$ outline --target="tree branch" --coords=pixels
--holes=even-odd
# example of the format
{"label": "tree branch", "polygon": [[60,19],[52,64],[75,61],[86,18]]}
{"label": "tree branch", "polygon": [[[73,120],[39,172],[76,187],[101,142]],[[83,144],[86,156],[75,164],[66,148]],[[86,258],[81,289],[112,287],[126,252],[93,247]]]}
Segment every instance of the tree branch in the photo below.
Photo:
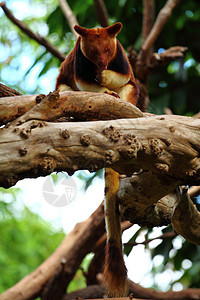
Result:
{"label": "tree branch", "polygon": [[197,197],[200,193],[200,186],[191,186],[188,190],[188,195],[191,197]]}
{"label": "tree branch", "polygon": [[200,289],[187,289],[180,291],[177,292],[173,291],[162,292],[147,288],[144,288],[138,284],[135,283],[131,281],[130,280],[129,285],[130,290],[133,294],[135,298],[136,297],[144,299],[157,299],[162,300],[160,299],[170,300],[174,299],[179,300],[183,300],[198,299],[200,296]]}
{"label": "tree branch", "polygon": [[77,19],[71,9],[67,1],[65,0],[59,0],[60,6],[67,20],[71,30],[75,37],[78,38],[78,35],[74,29],[74,26],[77,25],[78,25],[78,23]]}
{"label": "tree branch", "polygon": [[178,205],[175,210],[175,212],[172,219],[172,224],[176,232],[183,236],[187,241],[194,243],[198,245],[200,244],[200,213],[197,209],[195,205],[194,205],[187,192],[187,188],[183,188],[181,198]]}
{"label": "tree branch", "polygon": [[[130,108],[129,116],[139,117],[136,119],[109,121],[66,123],[48,123],[43,121],[56,119],[69,110],[70,102],[64,102],[74,96],[74,92],[68,92],[60,95],[56,92],[47,96],[39,103],[21,117],[10,123],[8,127],[1,128],[0,153],[0,181],[3,187],[9,187],[16,183],[19,179],[27,177],[36,177],[58,171],[65,170],[70,174],[79,169],[97,170],[107,166],[111,167],[120,173],[130,175],[139,169],[150,170],[133,174],[128,184],[122,185],[127,179],[121,180],[118,196],[121,211],[130,222],[150,226],[158,226],[165,225],[171,222],[176,207],[179,202],[177,195],[173,193],[175,188],[182,184],[199,184],[200,180],[199,162],[200,142],[199,132],[200,120],[195,118],[175,116],[173,115],[141,117],[143,114],[134,106],[127,103],[125,109]],[[95,104],[99,104],[99,111],[105,110],[104,103],[100,97],[104,97],[104,94],[91,94],[99,100],[88,99],[88,93],[79,93],[79,95],[85,96],[87,100],[80,103],[89,113],[96,108]],[[112,96],[106,95],[112,104],[112,111],[116,110],[118,117],[122,111],[118,112],[116,102],[125,104],[119,99],[114,101]],[[186,238],[195,243],[198,239],[196,233],[192,233],[194,223],[189,233],[185,233]],[[198,225],[199,216],[191,206],[191,215]],[[129,185],[131,189],[131,201],[126,199]],[[77,106],[73,105],[72,111],[77,112]],[[175,223],[176,231],[183,235]],[[79,98],[75,99],[73,103],[79,103]],[[171,196],[165,196],[171,192]],[[109,101],[106,100],[107,106]]]}
{"label": "tree branch", "polygon": [[[154,299],[173,300],[171,299],[180,300],[190,300],[199,299],[200,297],[200,289],[187,289],[180,291],[176,292],[172,291],[163,292],[159,291],[156,291],[152,289],[142,287],[142,286],[131,281],[129,281],[129,292],[133,294],[134,299]],[[79,297],[86,299],[91,299],[95,300],[95,298],[103,298],[105,293],[105,291],[104,287],[97,285],[91,285],[84,289],[78,290],[72,293],[70,293],[64,296],[61,300],[67,300],[76,299]],[[128,297],[124,298],[119,298],[122,300],[130,300],[131,298],[132,297]]]}
{"label": "tree branch", "polygon": [[[107,94],[86,92],[63,92],[59,94],[55,91],[47,96],[43,95],[8,97],[0,98],[0,126],[14,120],[21,115],[27,114],[18,121],[23,122],[30,119],[36,119],[49,121],[56,120],[61,117],[74,117],[80,120],[102,120],[119,119],[124,117],[129,118],[142,117],[143,113],[133,105],[120,99]],[[34,107],[30,112],[27,111]],[[37,107],[33,106],[37,105]]]}
{"label": "tree branch", "polygon": [[188,48],[187,47],[175,46],[167,49],[163,52],[159,54],[157,53],[153,53],[151,59],[150,58],[150,63],[149,68],[153,69],[154,68],[164,64],[169,63],[169,62],[177,59],[183,57],[185,52],[186,52]]}
{"label": "tree branch", "polygon": [[[51,109],[52,116],[53,118],[52,102],[56,112],[57,106],[55,100],[50,98],[46,103],[41,104],[41,111],[39,104],[34,110],[27,113],[29,121],[23,122],[27,120],[26,114],[6,128],[1,128],[0,160],[0,181],[3,186],[11,186],[24,177],[35,177],[48,174],[54,171],[66,170],[70,174],[79,169],[87,169],[91,171],[95,171],[105,167],[111,167],[120,173],[130,175],[137,169],[150,170],[156,174],[162,176],[163,180],[169,180],[170,177],[178,184],[199,184],[200,180],[199,149],[200,141],[199,130],[200,120],[191,117],[171,116],[154,116],[146,118],[128,119],[109,121],[66,123],[47,123],[43,121],[39,121],[39,116],[45,116],[45,106]],[[30,145],[36,145],[31,148]]]}
{"label": "tree branch", "polygon": [[0,3],[0,5],[4,11],[7,17],[18,27],[26,34],[32,39],[33,39],[46,48],[46,50],[50,52],[53,56],[57,57],[61,62],[64,60],[65,60],[65,55],[62,53],[53,45],[47,40],[43,37],[38,34],[36,34],[29,28],[28,28],[26,24],[14,17],[14,16],[11,12],[6,6],[4,1]]}
{"label": "tree branch", "polygon": [[[67,285],[72,279],[82,260],[86,254],[90,252],[92,247],[103,233],[105,229],[104,218],[104,212],[102,204],[91,216],[90,218],[83,222],[76,225],[74,229],[68,234],[61,244],[52,255],[33,272],[25,277],[15,285],[0,295],[1,300],[24,300],[33,299],[38,296],[39,296],[43,290],[43,299],[53,300],[54,299],[61,299],[65,292]],[[59,284],[54,285],[56,279],[60,279]]]}
{"label": "tree branch", "polygon": [[155,9],[155,5],[154,0],[143,0],[143,16],[142,33],[142,38],[143,44],[149,34],[152,28],[154,21]]}
{"label": "tree branch", "polygon": [[167,177],[163,178],[158,175],[150,171],[141,172],[135,173],[131,177],[121,178],[120,183],[120,187],[118,193],[119,202],[120,208],[120,212],[124,215],[126,219],[130,220],[132,223],[150,227],[168,225],[171,221],[173,214],[177,201],[176,193],[172,193],[179,184],[179,182],[173,178]]}
{"label": "tree branch", "polygon": [[108,16],[107,11],[105,4],[103,0],[93,0],[94,6],[97,16],[99,22],[102,27],[106,27],[109,26]]}
{"label": "tree branch", "polygon": [[148,58],[147,53],[148,53],[150,48],[152,48],[152,47],[163,28],[172,13],[174,8],[179,4],[180,0],[167,0],[166,4],[165,5],[160,11],[157,17],[152,29],[142,46],[141,53],[141,62],[147,62],[146,59]]}
{"label": "tree branch", "polygon": [[11,88],[0,83],[0,98],[4,97],[8,97],[12,96],[21,95],[19,92]]}
{"label": "tree branch", "polygon": [[125,246],[128,245],[133,246],[142,245],[146,245],[155,240],[162,239],[162,240],[170,238],[173,238],[177,236],[178,235],[174,232],[168,232],[170,233],[163,234],[157,237],[145,240],[142,242],[128,242],[124,244]]}

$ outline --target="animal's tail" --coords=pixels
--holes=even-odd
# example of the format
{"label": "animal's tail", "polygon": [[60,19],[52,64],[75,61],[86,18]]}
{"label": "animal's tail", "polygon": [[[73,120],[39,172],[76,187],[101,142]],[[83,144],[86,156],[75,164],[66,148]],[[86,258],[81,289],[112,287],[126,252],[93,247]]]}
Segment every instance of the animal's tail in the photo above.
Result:
{"label": "animal's tail", "polygon": [[118,207],[117,197],[116,197],[119,187],[119,174],[110,168],[106,168],[105,173],[105,214],[107,234],[107,238],[106,253],[104,271],[104,278],[105,284],[107,288],[107,295],[113,297],[126,296],[127,288],[127,272],[124,261],[122,252],[121,229],[121,222]]}

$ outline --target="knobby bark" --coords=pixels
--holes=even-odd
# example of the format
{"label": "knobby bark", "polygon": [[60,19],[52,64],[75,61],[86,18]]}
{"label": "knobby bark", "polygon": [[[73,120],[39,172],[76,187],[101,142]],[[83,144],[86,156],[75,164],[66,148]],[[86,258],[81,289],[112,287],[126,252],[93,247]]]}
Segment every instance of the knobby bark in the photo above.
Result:
{"label": "knobby bark", "polygon": [[[180,204],[184,201],[180,195],[174,192],[177,186],[185,184],[196,185],[200,183],[199,159],[200,143],[200,120],[196,118],[169,115],[155,116],[142,113],[134,106],[108,95],[96,93],[65,92],[61,94],[55,92],[45,97],[43,96],[41,101],[23,115],[0,129],[0,137],[1,141],[0,148],[0,181],[2,186],[7,187],[11,186],[21,179],[27,177],[36,177],[49,174],[55,171],[66,171],[70,174],[80,169],[87,169],[91,171],[96,171],[104,167],[110,166],[121,174],[125,174],[132,178],[122,178],[118,195],[121,213],[131,222],[149,226],[159,226],[168,224],[172,222],[177,232],[183,235],[188,240],[198,244],[199,240],[198,230],[199,226],[199,214],[189,199],[187,203],[190,225],[182,226],[186,218],[183,208]],[[132,119],[122,119],[105,121],[52,123],[46,121],[53,120],[72,115],[80,119],[87,119],[96,117],[106,119],[111,117],[110,111],[113,117],[118,117],[125,115]],[[15,99],[22,96],[1,98],[4,107],[3,111],[8,111],[6,105],[10,106]],[[35,98],[28,97],[27,103],[35,104]],[[105,110],[108,114],[101,114]],[[196,223],[197,230],[193,230]],[[105,105],[109,106],[105,109]]]}
{"label": "knobby bark", "polygon": [[124,117],[129,118],[141,117],[143,114],[139,109],[127,102],[125,103],[120,99],[107,94],[94,93],[88,92],[64,92],[59,94],[55,92],[45,96],[46,95],[16,96],[12,97],[12,96],[0,98],[0,125],[3,125],[14,120],[18,117],[24,115],[16,122],[23,122],[32,119],[51,121],[55,121],[62,117],[66,117],[75,118],[79,120],[102,120],[119,119]]}
{"label": "knobby bark", "polygon": [[[12,121],[0,129],[0,179],[1,185],[6,187],[11,186],[21,179],[27,177],[36,177],[49,174],[54,171],[66,170],[71,174],[78,169],[87,169],[92,171],[109,166],[121,173],[131,176],[130,178],[122,176],[118,195],[121,213],[133,223],[137,223],[141,225],[156,226],[166,225],[171,222],[177,232],[190,241],[199,244],[200,239],[199,235],[200,219],[199,213],[184,190],[182,194],[174,192],[175,188],[182,184],[199,184],[200,180],[199,164],[200,138],[200,120],[196,118],[169,115],[157,116],[142,113],[135,106],[109,95],[92,93],[70,92],[60,93],[56,92],[49,95],[8,97],[0,99],[2,115],[0,120]],[[35,275],[37,271],[8,291],[10,299],[29,299],[28,296],[21,298],[21,292],[26,284],[31,297],[41,292],[41,284],[47,286],[43,291],[43,299],[56,299],[57,295],[62,296],[68,283],[88,249],[78,261],[72,264],[72,270],[57,264],[51,273],[47,273],[45,278],[38,277],[38,290],[34,285],[28,288],[27,281],[32,282],[30,278]],[[84,122],[68,122],[54,123],[61,117],[68,117],[73,116],[74,120],[119,118],[115,120]],[[23,97],[24,108],[20,110],[22,116],[17,118],[19,112],[19,107]],[[5,119],[5,111],[10,111],[11,117]],[[126,115],[129,119],[118,119]],[[67,256],[72,252],[66,250]],[[60,284],[54,284],[59,280]],[[102,236],[103,232],[98,236]]]}
{"label": "knobby bark", "polygon": [[[59,116],[63,115],[64,98],[61,98],[57,95],[51,95],[39,104],[18,119],[7,126],[1,129],[1,151],[2,159],[0,165],[1,174],[0,179],[1,183],[10,185],[20,179],[26,176],[37,177],[41,171],[44,175],[56,170],[65,170],[72,173],[78,169],[87,169],[94,171],[106,166],[111,166],[115,169],[124,174],[131,174],[139,168],[152,171],[156,174],[162,175],[164,179],[169,176],[180,183],[193,184],[199,184],[199,160],[198,156],[199,148],[199,126],[200,120],[195,118],[176,116],[171,115],[165,116],[153,116],[143,117],[139,110],[132,106],[136,119],[126,120],[104,121],[77,123],[51,123],[43,121],[49,119],[54,120]],[[104,106],[104,101],[99,101],[99,110]],[[92,99],[93,105],[95,107],[96,98]],[[80,119],[81,111],[77,111]],[[10,162],[7,167],[7,163],[8,158]],[[88,110],[92,109],[89,104]],[[97,97],[97,102],[101,98]],[[54,135],[54,140],[50,137]],[[84,106],[83,101],[80,105]],[[4,145],[7,144],[6,150]],[[123,100],[121,104],[123,107]],[[61,107],[59,106],[62,101]]]}
{"label": "knobby bark", "polygon": [[[0,104],[0,120],[2,125],[11,122],[9,126],[0,129],[0,156],[3,158],[0,165],[0,179],[3,186],[11,186],[20,179],[26,177],[35,177],[48,174],[56,170],[66,170],[71,173],[80,168],[95,170],[105,166],[111,166],[123,174],[127,174],[132,177],[121,178],[120,188],[118,194],[121,213],[132,222],[150,226],[158,226],[172,222],[176,231],[190,241],[199,244],[200,240],[199,234],[200,218],[199,213],[188,196],[185,189],[181,192],[174,188],[181,184],[199,184],[199,122],[192,119],[172,116],[148,116],[133,108],[128,104],[124,104],[108,95],[80,94],[73,93],[67,95],[33,96],[13,99],[4,98]],[[177,58],[182,57],[187,48],[183,47],[173,47],[160,54],[152,52],[153,45],[176,5],[181,1],[168,0],[153,25],[153,13],[148,21],[148,13],[153,10],[153,1],[143,1],[146,11],[143,24],[143,46],[138,56],[133,50],[129,50],[129,57],[135,73],[140,90],[139,105],[144,111],[148,103],[148,77],[153,68]],[[47,271],[49,262],[53,263],[50,258],[47,269],[38,269],[40,273],[34,273],[33,277],[25,278],[21,285],[15,285],[3,299],[28,299],[41,293],[44,285],[43,299],[58,299],[57,295],[63,295],[68,281],[64,276],[75,273],[78,249],[71,261],[71,270],[64,267],[66,259],[55,259],[55,264],[51,275]],[[176,293],[172,292],[163,293],[145,289],[131,282],[135,297],[162,299],[199,299],[200,291],[191,289]],[[14,17],[2,1],[1,6],[9,18],[28,35],[46,47],[46,49],[63,61],[65,56],[55,50],[47,40],[34,34]],[[141,119],[82,123],[49,123],[64,120],[100,120],[119,119],[124,117]],[[58,278],[62,282],[57,291],[55,288]],[[25,298],[24,289],[33,293]],[[11,164],[7,169],[7,161],[11,159]],[[44,143],[40,143],[38,139],[43,139]],[[80,238],[78,229],[75,233]],[[39,275],[46,275],[45,280]],[[66,252],[61,254],[66,258]],[[7,149],[5,155],[3,150]],[[6,174],[1,173],[5,170]]]}

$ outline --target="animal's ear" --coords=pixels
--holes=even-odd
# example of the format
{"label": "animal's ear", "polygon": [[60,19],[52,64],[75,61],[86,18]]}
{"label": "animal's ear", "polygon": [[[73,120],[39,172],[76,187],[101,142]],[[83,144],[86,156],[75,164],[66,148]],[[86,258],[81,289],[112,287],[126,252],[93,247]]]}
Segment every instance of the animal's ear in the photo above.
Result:
{"label": "animal's ear", "polygon": [[75,25],[74,28],[75,31],[81,36],[86,36],[88,32],[88,29],[80,26],[79,25]]}
{"label": "animal's ear", "polygon": [[116,23],[108,27],[107,28],[108,33],[112,36],[114,37],[115,36],[120,32],[122,28],[122,24],[119,22],[117,23]]}

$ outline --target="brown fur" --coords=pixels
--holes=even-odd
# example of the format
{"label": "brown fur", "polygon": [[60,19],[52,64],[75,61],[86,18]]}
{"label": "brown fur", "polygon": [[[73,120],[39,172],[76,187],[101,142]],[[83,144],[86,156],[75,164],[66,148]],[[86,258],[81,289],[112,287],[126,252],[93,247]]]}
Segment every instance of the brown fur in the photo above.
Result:
{"label": "brown fur", "polygon": [[127,271],[123,258],[121,249],[117,246],[115,244],[115,240],[114,242],[111,238],[107,241],[106,250],[106,255],[105,259],[106,263],[105,265],[103,274],[104,278],[104,282],[107,287],[106,295],[113,297],[126,296],[127,294]]}
{"label": "brown fur", "polygon": [[[77,25],[73,28],[80,36],[77,41],[75,46],[61,66],[60,72],[56,84],[56,89],[60,91],[67,90],[79,90],[108,93],[136,105],[138,91],[135,82],[135,78],[131,67],[123,48],[116,37],[122,27],[121,23],[117,23],[105,28],[87,29]],[[127,286],[126,282],[127,274],[122,252],[121,229],[121,221],[118,207],[117,194],[119,187],[119,174],[110,168],[106,168],[105,173],[105,214],[107,234],[107,241],[104,273],[105,284],[107,288],[107,292],[108,296],[126,296]]]}
{"label": "brown fur", "polygon": [[127,288],[126,280],[127,276],[127,272],[123,258],[122,250],[121,233],[121,218],[119,213],[117,197],[117,193],[119,188],[119,174],[110,168],[106,168],[105,173],[105,213],[107,236],[107,240],[105,262],[103,275],[106,288],[106,294],[111,297],[126,296]]}
{"label": "brown fur", "polygon": [[120,22],[113,25],[105,28],[87,29],[76,25],[74,28],[80,36],[77,41],[75,46],[61,66],[60,72],[57,79],[56,85],[56,89],[60,91],[69,90],[79,90],[99,92],[106,92],[112,95],[118,95],[123,99],[136,105],[137,91],[135,83],[135,78],[132,69],[122,46],[116,38],[117,33],[121,30],[122,26]]}

